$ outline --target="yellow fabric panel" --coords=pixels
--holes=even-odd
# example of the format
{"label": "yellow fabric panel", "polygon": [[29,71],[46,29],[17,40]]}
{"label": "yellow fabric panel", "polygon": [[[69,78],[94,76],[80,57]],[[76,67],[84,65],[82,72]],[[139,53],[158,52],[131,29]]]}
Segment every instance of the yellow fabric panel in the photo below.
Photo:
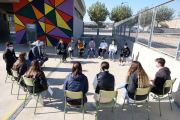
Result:
{"label": "yellow fabric panel", "polygon": [[26,27],[24,25],[14,13],[14,17],[15,23],[24,27]]}
{"label": "yellow fabric panel", "polygon": [[53,46],[47,37],[46,36],[47,46]]}
{"label": "yellow fabric panel", "polygon": [[54,9],[54,8],[49,5],[45,3],[44,2],[45,15]]}
{"label": "yellow fabric panel", "polygon": [[68,30],[73,31],[71,29],[64,20],[59,14],[56,10],[56,16],[57,22],[57,26]]}
{"label": "yellow fabric panel", "polygon": [[40,21],[39,22],[39,23],[41,26],[44,32],[45,32],[45,23]]}

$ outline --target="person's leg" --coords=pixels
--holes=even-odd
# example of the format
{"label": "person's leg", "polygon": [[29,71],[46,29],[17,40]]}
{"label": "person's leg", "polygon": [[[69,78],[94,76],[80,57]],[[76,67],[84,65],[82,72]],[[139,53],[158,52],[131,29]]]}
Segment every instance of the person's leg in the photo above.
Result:
{"label": "person's leg", "polygon": [[48,57],[47,57],[44,59],[46,61],[44,62],[48,61]]}
{"label": "person's leg", "polygon": [[110,51],[109,53],[109,57],[111,60],[112,51]]}
{"label": "person's leg", "polygon": [[88,49],[88,55],[90,55],[90,53],[91,49],[89,47]]}
{"label": "person's leg", "polygon": [[102,52],[102,56],[103,58],[106,51],[106,49],[103,49]]}
{"label": "person's leg", "polygon": [[101,54],[100,54],[102,51],[101,47],[98,51],[98,55],[101,56]]}
{"label": "person's leg", "polygon": [[122,60],[123,54],[120,54],[120,56],[119,61],[122,62]]}
{"label": "person's leg", "polygon": [[93,50],[95,56],[96,52],[96,49],[95,48]]}
{"label": "person's leg", "polygon": [[81,57],[82,56],[84,49],[81,49],[80,52]]}
{"label": "person's leg", "polygon": [[124,62],[126,57],[125,56],[124,54],[122,57],[122,64]]}
{"label": "person's leg", "polygon": [[115,52],[112,52],[112,58],[114,61],[114,58]]}

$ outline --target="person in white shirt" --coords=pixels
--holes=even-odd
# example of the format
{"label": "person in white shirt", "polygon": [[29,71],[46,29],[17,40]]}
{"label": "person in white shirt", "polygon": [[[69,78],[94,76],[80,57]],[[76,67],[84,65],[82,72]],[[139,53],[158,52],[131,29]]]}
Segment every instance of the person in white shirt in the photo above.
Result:
{"label": "person in white shirt", "polygon": [[[104,59],[104,55],[108,50],[108,45],[105,41],[105,38],[103,38],[101,43],[100,44],[98,52],[99,57],[98,58],[103,60]],[[102,51],[102,58],[101,56],[100,52],[101,53]]]}
{"label": "person in white shirt", "polygon": [[117,45],[115,44],[115,40],[112,40],[112,43],[109,47],[109,57],[111,61],[113,58],[113,61],[115,61],[114,58],[114,55],[117,51]]}

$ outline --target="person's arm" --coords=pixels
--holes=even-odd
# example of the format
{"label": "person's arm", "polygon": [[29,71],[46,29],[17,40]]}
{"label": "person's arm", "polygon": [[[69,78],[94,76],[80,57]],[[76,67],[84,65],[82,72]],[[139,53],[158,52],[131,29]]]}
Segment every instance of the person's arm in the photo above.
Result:
{"label": "person's arm", "polygon": [[109,51],[111,51],[111,45],[109,45]]}
{"label": "person's arm", "polygon": [[12,64],[12,62],[10,58],[8,53],[6,53],[8,52],[4,53],[3,58],[5,60],[6,64]]}
{"label": "person's arm", "polygon": [[97,75],[96,75],[93,82],[93,87],[95,91],[98,84]]}
{"label": "person's arm", "polygon": [[108,52],[108,44],[106,42],[106,52]]}
{"label": "person's arm", "polygon": [[115,45],[114,47],[115,53],[117,50],[117,45]]}
{"label": "person's arm", "polygon": [[128,87],[126,84],[126,87],[127,91],[131,93],[135,93],[136,89],[136,86],[135,79],[138,79],[134,76],[136,75],[130,75],[129,78],[129,82]]}
{"label": "person's arm", "polygon": [[153,84],[154,86],[158,86],[160,83],[162,79],[162,77],[160,73],[158,72],[157,72],[154,79]]}
{"label": "person's arm", "polygon": [[93,49],[95,49],[96,45],[94,41],[94,45]]}
{"label": "person's arm", "polygon": [[130,49],[128,47],[127,56],[131,55],[130,54]]}
{"label": "person's arm", "polygon": [[85,77],[86,81],[84,91],[85,95],[88,91],[89,89],[88,81],[87,77]]}
{"label": "person's arm", "polygon": [[67,90],[68,80],[69,75],[68,75],[65,80],[64,83],[63,87],[63,91]]}
{"label": "person's arm", "polygon": [[80,49],[80,44],[78,44],[78,49]]}
{"label": "person's arm", "polygon": [[43,71],[41,71],[39,76],[37,77],[40,79],[40,83],[43,87],[45,91],[46,90],[48,89],[47,80]]}

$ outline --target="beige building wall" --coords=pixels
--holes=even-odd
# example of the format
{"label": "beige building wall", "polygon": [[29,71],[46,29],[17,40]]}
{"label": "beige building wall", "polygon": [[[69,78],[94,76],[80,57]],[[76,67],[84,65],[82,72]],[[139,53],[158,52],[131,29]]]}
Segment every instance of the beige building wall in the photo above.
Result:
{"label": "beige building wall", "polygon": [[165,23],[170,27],[168,28],[180,28],[180,18],[176,18],[170,21],[166,21]]}

